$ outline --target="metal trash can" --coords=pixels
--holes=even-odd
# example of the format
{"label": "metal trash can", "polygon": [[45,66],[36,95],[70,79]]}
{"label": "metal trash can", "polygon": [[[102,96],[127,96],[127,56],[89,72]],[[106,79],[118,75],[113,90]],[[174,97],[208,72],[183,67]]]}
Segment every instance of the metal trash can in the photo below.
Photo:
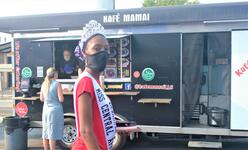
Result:
{"label": "metal trash can", "polygon": [[5,150],[26,150],[27,148],[27,142],[28,140],[27,131],[29,128],[30,119],[29,117],[25,117],[9,116],[11,117],[7,117],[3,118],[4,131],[5,145]]}
{"label": "metal trash can", "polygon": [[226,126],[227,122],[227,115],[228,111],[224,109],[217,107],[210,107],[208,111],[208,124],[211,126],[218,127],[222,127]]}

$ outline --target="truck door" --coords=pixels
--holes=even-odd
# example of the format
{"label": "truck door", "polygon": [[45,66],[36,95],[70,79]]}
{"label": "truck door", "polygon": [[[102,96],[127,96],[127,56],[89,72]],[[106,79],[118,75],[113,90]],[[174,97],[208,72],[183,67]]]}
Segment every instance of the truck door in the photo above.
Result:
{"label": "truck door", "polygon": [[248,113],[248,101],[247,97],[248,97],[247,93],[248,85],[248,48],[247,44],[248,34],[248,30],[245,30],[241,31],[233,31],[232,34],[232,54],[231,85],[231,129],[234,130],[248,130],[248,117],[246,116]]}
{"label": "truck door", "polygon": [[159,34],[148,34],[134,35],[132,43],[133,47],[132,58],[133,66],[132,68],[133,72],[133,76],[132,81],[134,85],[134,89],[140,91],[140,93],[137,98],[137,102],[135,104],[134,108],[135,121],[139,124],[148,125],[171,126],[180,126],[180,53],[181,37],[180,33],[161,33]]}

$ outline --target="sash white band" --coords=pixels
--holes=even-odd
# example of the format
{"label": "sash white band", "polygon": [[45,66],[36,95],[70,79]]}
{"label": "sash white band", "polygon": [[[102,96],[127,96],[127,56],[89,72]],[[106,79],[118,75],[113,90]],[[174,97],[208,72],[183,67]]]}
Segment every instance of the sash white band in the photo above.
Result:
{"label": "sash white band", "polygon": [[[96,98],[99,110],[101,116],[102,124],[104,128],[105,133],[106,145],[108,146],[108,150],[111,150],[115,135],[116,131],[116,123],[115,121],[113,108],[110,100],[106,95],[100,86],[97,82],[92,76],[91,74],[90,74],[86,71],[84,71],[79,77],[74,86],[74,92],[73,97],[74,95],[74,110],[76,110],[76,93],[78,86],[79,81],[84,77],[88,77],[91,78],[94,87],[94,91]],[[76,122],[77,128],[79,130],[78,127],[77,121]],[[76,116],[76,120],[79,120],[78,119],[76,114]],[[78,130],[78,133],[80,132]]]}

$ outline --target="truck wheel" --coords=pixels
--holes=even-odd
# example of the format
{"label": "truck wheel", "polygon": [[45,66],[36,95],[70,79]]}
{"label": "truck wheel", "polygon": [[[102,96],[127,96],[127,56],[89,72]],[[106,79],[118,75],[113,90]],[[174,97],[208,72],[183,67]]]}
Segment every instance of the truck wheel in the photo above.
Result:
{"label": "truck wheel", "polygon": [[60,147],[68,149],[70,149],[74,141],[76,140],[77,136],[77,131],[76,127],[75,120],[74,118],[65,118],[64,121],[64,128],[62,141],[61,139],[59,142]]}
{"label": "truck wheel", "polygon": [[[112,149],[115,150],[119,150],[123,148],[126,143],[127,137],[127,135],[119,133],[116,133],[115,136],[115,138],[113,142],[113,146]],[[126,118],[118,114],[115,114],[115,119],[118,120],[124,121],[128,121]]]}
{"label": "truck wheel", "polygon": [[121,150],[123,148],[126,143],[127,136],[125,134],[117,133],[115,134],[115,138],[113,142],[113,146],[112,149],[115,150]]}

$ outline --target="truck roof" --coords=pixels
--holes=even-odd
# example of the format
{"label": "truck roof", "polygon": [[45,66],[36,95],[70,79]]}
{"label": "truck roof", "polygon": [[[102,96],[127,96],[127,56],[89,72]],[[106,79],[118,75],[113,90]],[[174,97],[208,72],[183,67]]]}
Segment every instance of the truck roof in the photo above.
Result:
{"label": "truck roof", "polygon": [[248,22],[248,2],[241,2],[237,3],[231,3],[209,4],[204,4],[188,5],[178,6],[156,7],[132,9],[115,10],[93,11],[87,11],[67,13],[46,14],[38,15],[15,16],[9,17],[0,17],[0,32],[10,33],[33,32],[44,32],[76,30],[80,30],[84,24],[91,20],[96,20],[101,23],[102,23],[104,27],[109,29],[124,26],[134,26],[139,25],[143,26],[146,25],[167,24],[190,23],[194,22],[215,21],[231,21]]}

